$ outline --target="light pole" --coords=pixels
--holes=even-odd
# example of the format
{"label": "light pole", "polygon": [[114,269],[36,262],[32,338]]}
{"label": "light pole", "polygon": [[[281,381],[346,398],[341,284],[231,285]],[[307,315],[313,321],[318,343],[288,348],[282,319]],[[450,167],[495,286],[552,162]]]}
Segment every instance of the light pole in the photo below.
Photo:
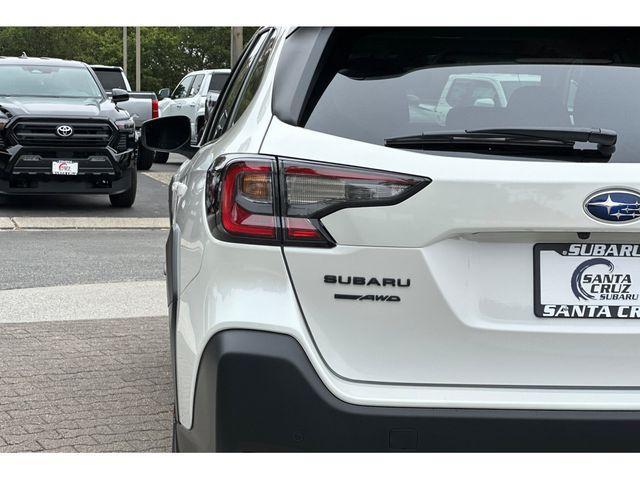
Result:
{"label": "light pole", "polygon": [[123,29],[123,68],[125,76],[127,76],[128,54],[128,42],[127,29],[126,25]]}
{"label": "light pole", "polygon": [[243,27],[231,27],[231,43],[230,48],[231,62],[231,69],[233,67],[240,57],[243,49]]}
{"label": "light pole", "polygon": [[135,55],[136,69],[136,91],[141,91],[141,58],[140,45],[141,41],[140,36],[140,27],[138,26],[135,31],[136,35],[135,34],[136,51]]}

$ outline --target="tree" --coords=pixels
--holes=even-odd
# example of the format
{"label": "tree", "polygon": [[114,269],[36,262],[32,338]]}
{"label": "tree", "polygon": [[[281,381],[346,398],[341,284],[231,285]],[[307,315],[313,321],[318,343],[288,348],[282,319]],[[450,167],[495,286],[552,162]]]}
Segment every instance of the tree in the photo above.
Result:
{"label": "tree", "polygon": [[[156,91],[164,87],[173,87],[189,71],[207,68],[229,68],[230,27],[141,27],[142,90]],[[0,27],[0,55],[9,56],[19,56],[24,52],[31,56],[41,56],[79,60],[89,64],[122,65],[122,27]],[[128,28],[128,73],[132,81],[135,70],[135,28]],[[244,27],[244,37],[246,42],[255,31],[256,27]]]}

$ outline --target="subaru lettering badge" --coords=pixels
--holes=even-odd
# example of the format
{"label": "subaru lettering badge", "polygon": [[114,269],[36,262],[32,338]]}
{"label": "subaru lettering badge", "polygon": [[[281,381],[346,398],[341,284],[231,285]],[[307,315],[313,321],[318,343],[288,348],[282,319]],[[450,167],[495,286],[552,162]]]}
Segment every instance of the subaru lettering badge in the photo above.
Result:
{"label": "subaru lettering badge", "polygon": [[74,132],[72,127],[68,125],[61,125],[56,128],[56,134],[61,137],[70,137],[73,133]]}
{"label": "subaru lettering badge", "polygon": [[584,211],[591,217],[597,220],[609,223],[627,223],[635,221],[640,218],[640,193],[631,190],[621,189],[611,189],[597,192],[588,197],[584,203]]}

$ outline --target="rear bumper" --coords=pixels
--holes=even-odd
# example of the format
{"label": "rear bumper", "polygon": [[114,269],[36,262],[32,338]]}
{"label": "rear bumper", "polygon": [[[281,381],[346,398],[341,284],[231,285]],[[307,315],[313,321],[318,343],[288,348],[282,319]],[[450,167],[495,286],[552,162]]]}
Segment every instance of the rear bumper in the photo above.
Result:
{"label": "rear bumper", "polygon": [[210,340],[203,353],[196,383],[193,425],[191,431],[177,425],[177,451],[532,451],[640,451],[640,412],[617,411],[500,410],[478,409],[439,409],[360,406],[346,403],[333,396],[322,383],[298,342],[288,335],[245,330],[226,330],[218,333]]}

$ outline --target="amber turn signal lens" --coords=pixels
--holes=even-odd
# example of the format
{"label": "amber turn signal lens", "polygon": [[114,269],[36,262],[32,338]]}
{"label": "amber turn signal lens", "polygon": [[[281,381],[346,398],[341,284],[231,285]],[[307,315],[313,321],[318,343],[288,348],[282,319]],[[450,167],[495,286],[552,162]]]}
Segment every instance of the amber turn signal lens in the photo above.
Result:
{"label": "amber turn signal lens", "polygon": [[255,172],[245,172],[241,182],[241,191],[243,195],[255,201],[272,202],[271,191],[271,176],[269,173]]}

